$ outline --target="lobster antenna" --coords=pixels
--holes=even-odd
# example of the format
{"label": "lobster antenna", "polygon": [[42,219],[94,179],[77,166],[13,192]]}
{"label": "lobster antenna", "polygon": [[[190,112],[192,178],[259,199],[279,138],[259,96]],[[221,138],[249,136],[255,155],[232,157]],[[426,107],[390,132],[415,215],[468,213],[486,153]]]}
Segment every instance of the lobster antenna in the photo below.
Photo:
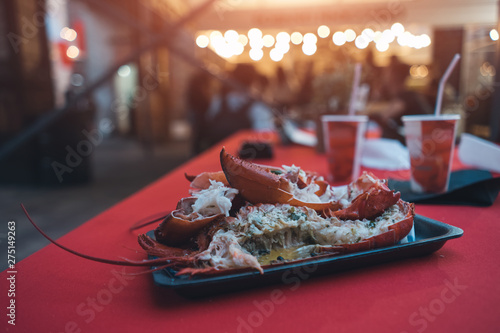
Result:
{"label": "lobster antenna", "polygon": [[[170,211],[166,212],[162,212],[143,219],[133,224],[129,229],[130,233],[131,232],[146,226],[163,220],[170,214]],[[149,220],[152,219],[154,220]]]}
{"label": "lobster antenna", "polygon": [[32,219],[23,204],[21,204],[21,208],[22,208],[26,216],[31,223],[37,230],[39,232],[48,240],[55,245],[64,250],[77,256],[90,260],[98,262],[103,263],[114,265],[131,266],[151,266],[152,262],[151,260],[142,262],[127,261],[106,259],[92,256],[81,253],[71,249],[59,243],[46,234],[43,230],[41,230],[38,226]]}

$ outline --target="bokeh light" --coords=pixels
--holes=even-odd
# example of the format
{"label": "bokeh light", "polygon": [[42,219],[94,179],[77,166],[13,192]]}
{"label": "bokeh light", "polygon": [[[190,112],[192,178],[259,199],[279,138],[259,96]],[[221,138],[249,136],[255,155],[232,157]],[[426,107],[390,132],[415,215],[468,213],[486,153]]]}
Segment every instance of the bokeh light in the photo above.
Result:
{"label": "bokeh light", "polygon": [[318,40],[315,34],[311,33],[306,33],[303,38],[303,43],[306,44],[313,44],[317,43],[317,39]]}
{"label": "bokeh light", "polygon": [[65,39],[65,36],[66,32],[70,29],[67,27],[63,27],[60,32],[60,37],[63,39]]}
{"label": "bokeh light", "polygon": [[264,42],[262,38],[250,38],[250,42],[249,43],[251,48],[254,49],[262,49],[264,45]]}
{"label": "bokeh light", "polygon": [[[338,46],[344,45],[348,42],[354,42],[355,47],[359,49],[365,49],[370,46],[371,41],[375,43],[375,47],[380,53],[388,50],[393,42],[397,41],[400,46],[418,49],[427,47],[431,45],[431,39],[428,34],[414,35],[405,29],[402,23],[396,22],[383,31],[375,31],[370,28],[363,29],[359,35],[351,28],[333,33],[327,25],[318,26],[317,33],[303,33],[296,31],[290,34],[286,31],[282,31],[276,34],[263,34],[262,30],[255,28],[248,30],[247,34],[239,34],[234,28],[221,33],[217,30],[200,32],[196,39],[196,45],[201,48],[209,47],[222,57],[227,58],[237,55],[241,55],[245,50],[246,45],[250,46],[251,59],[255,61],[261,60],[264,56],[263,47],[270,48],[270,56],[273,61],[280,61],[286,53],[291,51],[291,43],[298,45],[302,44],[302,51],[307,55],[314,55],[318,49],[318,38],[326,38],[331,35],[333,43]],[[489,36],[493,40],[499,40],[499,35],[497,29],[492,29]],[[72,29],[66,27],[61,30],[61,36],[70,36]],[[68,53],[76,54],[75,49]]]}
{"label": "bokeh light", "polygon": [[385,42],[381,41],[377,43],[376,44],[376,49],[380,52],[384,52],[388,50],[389,48],[389,44]]}
{"label": "bokeh light", "polygon": [[289,43],[291,39],[290,35],[286,32],[279,32],[276,36],[276,43]]}
{"label": "bokeh light", "polygon": [[225,41],[228,43],[234,43],[238,40],[239,34],[234,30],[227,30],[224,34]]}
{"label": "bokeh light", "polygon": [[240,34],[238,38],[238,42],[244,46],[245,46],[248,44],[248,40],[249,41],[247,36],[242,34]]}
{"label": "bokeh light", "polygon": [[249,53],[249,55],[252,60],[257,61],[261,60],[264,54],[265,53],[261,50],[263,49],[251,49]]}
{"label": "bokeh light", "polygon": [[405,31],[402,35],[398,36],[397,41],[400,46],[409,46],[411,42],[412,36],[412,34],[407,31]]}
{"label": "bokeh light", "polygon": [[74,59],[78,57],[80,53],[80,52],[79,48],[73,45],[67,48],[66,54],[69,58]]}
{"label": "bokeh light", "polygon": [[77,36],[77,32],[73,29],[68,29],[65,33],[65,39],[69,41],[73,41],[75,40]]}
{"label": "bokeh light", "polygon": [[333,34],[332,39],[334,44],[340,46],[345,44],[347,39],[344,33],[345,32],[338,31]]}
{"label": "bokeh light", "polygon": [[205,48],[209,45],[210,41],[209,37],[205,35],[199,35],[196,39],[196,45],[201,48]]}
{"label": "bokeh light", "polygon": [[279,52],[283,53],[283,54],[287,53],[290,49],[290,44],[288,43],[276,43],[275,48],[279,50]]}
{"label": "bokeh light", "polygon": [[359,49],[364,49],[369,45],[369,41],[362,35],[358,36],[357,36],[355,40],[355,46]]}
{"label": "bokeh light", "polygon": [[482,76],[487,77],[485,76],[490,76],[492,77],[496,75],[496,71],[495,67],[488,62],[484,62],[480,67],[480,72]]}
{"label": "bokeh light", "polygon": [[275,40],[273,36],[271,35],[266,35],[262,37],[263,42],[263,46],[268,47],[272,47],[274,44]]}
{"label": "bokeh light", "polygon": [[123,65],[118,69],[117,74],[121,77],[128,77],[130,75],[131,71],[131,70],[130,66],[126,65]]}
{"label": "bokeh light", "polygon": [[232,44],[231,43],[231,48],[234,55],[241,55],[244,51],[244,47],[241,43],[237,42]]}
{"label": "bokeh light", "polygon": [[420,37],[422,41],[422,47],[427,47],[431,45],[431,38],[426,34],[422,34]]}
{"label": "bokeh light", "polygon": [[326,38],[328,37],[330,33],[330,29],[329,27],[325,25],[321,25],[318,29],[317,32],[319,37],[322,38]]}
{"label": "bokeh light", "polygon": [[367,28],[362,31],[361,36],[363,36],[365,40],[367,40],[369,42],[373,41],[375,36],[375,33],[372,29],[368,28]]}
{"label": "bokeh light", "polygon": [[257,28],[253,28],[249,30],[247,35],[250,40],[255,39],[261,39],[263,34],[261,30]]}
{"label": "bokeh light", "polygon": [[391,26],[391,30],[394,34],[397,37],[403,34],[405,30],[404,26],[401,23],[397,22]]}
{"label": "bokeh light", "polygon": [[382,32],[381,40],[385,42],[390,44],[391,43],[395,40],[395,35],[393,31],[388,29],[387,29]]}
{"label": "bokeh light", "polygon": [[303,42],[303,37],[301,33],[299,32],[293,32],[291,35],[291,42],[296,45],[298,45]]}
{"label": "bokeh light", "polygon": [[63,27],[60,32],[60,36],[61,38],[71,42],[72,41],[74,41],[77,37],[77,32],[73,29],[67,27]]}
{"label": "bokeh light", "polygon": [[494,41],[497,41],[499,38],[499,34],[497,30],[496,29],[492,29],[489,33],[490,38]]}
{"label": "bokeh light", "polygon": [[352,29],[346,29],[344,32],[346,39],[347,42],[351,42],[355,40],[356,36],[356,34],[354,30]]}
{"label": "bokeh light", "polygon": [[270,52],[270,57],[273,61],[277,62],[282,60],[284,55],[279,49],[275,48],[273,48]]}
{"label": "bokeh light", "polygon": [[429,73],[429,71],[426,65],[412,65],[410,68],[410,74],[412,78],[418,79],[427,77]]}
{"label": "bokeh light", "polygon": [[310,56],[314,54],[317,50],[317,47],[315,43],[304,43],[302,46],[302,50],[304,54]]}
{"label": "bokeh light", "polygon": [[211,32],[209,36],[210,42],[210,43],[214,44],[218,42],[224,41],[224,39],[221,32],[216,30],[215,30]]}

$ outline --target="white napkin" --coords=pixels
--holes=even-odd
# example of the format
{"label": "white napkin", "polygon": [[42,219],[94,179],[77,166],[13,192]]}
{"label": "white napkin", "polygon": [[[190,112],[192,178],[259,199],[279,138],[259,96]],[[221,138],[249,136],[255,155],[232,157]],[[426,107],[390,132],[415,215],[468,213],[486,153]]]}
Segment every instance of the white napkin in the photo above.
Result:
{"label": "white napkin", "polygon": [[370,168],[388,170],[395,170],[410,169],[410,161],[408,149],[399,142],[400,141],[384,138],[378,139],[368,139],[364,141],[361,158],[361,164],[366,167]]}
{"label": "white napkin", "polygon": [[318,141],[317,137],[315,133],[308,132],[303,130],[298,127],[295,123],[288,119],[284,119],[283,124],[283,129],[288,138],[294,143],[312,147],[316,146]]}
{"label": "white napkin", "polygon": [[479,168],[496,172],[500,172],[500,146],[488,141],[467,133],[462,133],[458,151],[458,155],[462,163]]}

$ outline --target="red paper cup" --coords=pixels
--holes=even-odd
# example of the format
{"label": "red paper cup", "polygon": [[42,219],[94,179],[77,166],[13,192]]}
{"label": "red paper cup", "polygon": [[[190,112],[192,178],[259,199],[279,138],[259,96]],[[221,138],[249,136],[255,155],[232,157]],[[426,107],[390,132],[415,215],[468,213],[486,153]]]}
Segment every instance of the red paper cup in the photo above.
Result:
{"label": "red paper cup", "polygon": [[451,169],[451,164],[455,143],[455,133],[460,115],[442,115],[438,116],[430,115],[411,115],[402,117],[404,125],[406,141],[410,156],[411,172],[411,178],[410,182],[412,191],[418,193],[442,193],[447,191]]}
{"label": "red paper cup", "polygon": [[329,171],[329,181],[336,184],[343,184],[348,183],[355,179],[359,176],[361,150],[368,120],[368,116],[334,115],[325,115],[321,117],[323,126],[325,147],[325,151],[327,156]]}

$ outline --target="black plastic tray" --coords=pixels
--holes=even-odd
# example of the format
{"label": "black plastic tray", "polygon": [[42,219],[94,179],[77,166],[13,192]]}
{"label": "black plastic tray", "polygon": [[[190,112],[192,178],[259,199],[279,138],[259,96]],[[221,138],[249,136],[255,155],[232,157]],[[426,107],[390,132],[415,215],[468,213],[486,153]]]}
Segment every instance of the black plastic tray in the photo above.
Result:
{"label": "black plastic tray", "polygon": [[440,249],[447,240],[463,236],[463,230],[459,228],[416,214],[414,221],[414,239],[410,239],[405,243],[401,243],[393,246],[349,254],[307,260],[302,262],[285,264],[265,269],[263,275],[256,271],[250,271],[218,276],[175,276],[175,271],[167,269],[152,272],[155,283],[161,286],[172,288],[182,295],[189,297],[201,297],[251,288],[276,283],[295,284],[316,275],[331,273],[407,258],[430,254]]}

